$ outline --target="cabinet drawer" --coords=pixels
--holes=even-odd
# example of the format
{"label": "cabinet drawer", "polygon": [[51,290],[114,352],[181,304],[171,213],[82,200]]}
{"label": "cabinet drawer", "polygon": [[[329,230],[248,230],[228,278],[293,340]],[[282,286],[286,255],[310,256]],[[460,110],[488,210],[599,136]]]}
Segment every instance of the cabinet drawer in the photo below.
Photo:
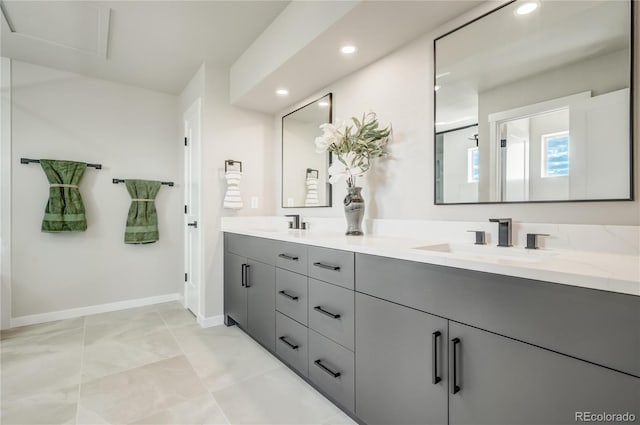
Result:
{"label": "cabinet drawer", "polygon": [[340,287],[310,278],[309,281],[309,327],[336,342],[353,351],[354,347],[354,292]]}
{"label": "cabinet drawer", "polygon": [[308,300],[307,277],[302,275],[278,268],[276,268],[276,309],[280,312],[301,323],[306,326],[308,322]]}
{"label": "cabinet drawer", "polygon": [[226,251],[245,257],[250,258],[263,263],[275,266],[276,258],[275,254],[277,242],[273,240],[249,236],[230,233],[225,233],[225,247]]}
{"label": "cabinet drawer", "polygon": [[275,248],[276,262],[276,266],[288,270],[301,274],[307,275],[307,246],[293,243],[283,242],[278,242]]}
{"label": "cabinet drawer", "polygon": [[276,353],[287,363],[305,376],[308,376],[308,331],[306,327],[282,314],[278,312],[276,314]]}
{"label": "cabinet drawer", "polygon": [[546,348],[618,370],[640,377],[640,333],[637,328],[640,321],[640,297],[547,282],[368,255],[358,253],[356,291],[371,295]]}
{"label": "cabinet drawer", "polygon": [[309,378],[331,398],[348,410],[354,412],[354,354],[350,351],[310,329],[309,332]]}
{"label": "cabinet drawer", "polygon": [[313,278],[328,282],[350,289],[354,289],[354,253],[352,252],[331,249],[318,247],[308,247],[308,275]]}

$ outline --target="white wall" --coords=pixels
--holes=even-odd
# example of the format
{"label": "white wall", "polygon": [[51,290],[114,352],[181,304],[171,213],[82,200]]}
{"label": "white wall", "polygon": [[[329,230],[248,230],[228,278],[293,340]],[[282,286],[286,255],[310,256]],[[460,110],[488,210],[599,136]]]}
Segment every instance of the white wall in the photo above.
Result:
{"label": "white wall", "polygon": [[[233,107],[229,103],[229,69],[206,63],[201,68],[188,85],[181,96],[181,106],[186,109],[196,97],[201,97],[203,102],[202,155],[202,173],[201,180],[202,200],[200,229],[204,238],[203,267],[205,288],[203,316],[210,318],[223,314],[223,240],[220,228],[221,217],[228,216],[269,215],[275,212],[275,197],[272,184],[274,177],[274,151],[271,142],[273,138],[273,116]],[[243,177],[240,185],[244,208],[238,211],[222,209],[226,185],[224,177],[224,162],[227,158],[243,162]],[[251,200],[255,196],[258,201],[258,208],[251,208]]]}
{"label": "white wall", "polygon": [[[14,317],[182,292],[182,179],[179,160],[182,146],[178,125],[178,97],[134,87],[13,61],[12,156],[12,259],[12,316]],[[48,183],[39,164],[20,165],[20,157],[78,160],[103,164],[103,170],[87,169],[79,186],[87,212],[88,228],[86,232],[59,234],[42,233],[39,229],[48,195]],[[176,181],[174,188],[163,186],[157,197],[160,241],[149,245],[124,245],[124,230],[130,198],[123,184],[114,185],[110,180],[115,177]]]}
{"label": "white wall", "polygon": [[[422,37],[382,59],[310,95],[304,100],[280,112],[274,119],[276,129],[275,146],[280,151],[280,117],[326,93],[333,92],[334,112],[336,122],[354,115],[359,116],[370,109],[377,112],[382,124],[393,123],[394,139],[389,146],[390,158],[376,162],[365,180],[363,193],[367,204],[366,217],[371,218],[429,219],[465,221],[498,216],[512,217],[517,221],[534,222],[590,224],[640,224],[640,202],[595,202],[573,203],[458,205],[434,206],[433,165],[433,39],[479,15],[481,9],[463,15],[440,29]],[[298,209],[299,213],[313,216],[343,216],[341,199],[345,196],[344,184],[334,187],[334,208]],[[638,143],[638,123],[635,122],[635,164],[640,162]],[[280,179],[276,173],[275,188],[280,202]],[[640,55],[640,40],[634,44],[636,61]],[[640,110],[639,96],[635,96],[636,111]],[[638,74],[636,65],[635,86],[638,87]],[[275,169],[280,170],[279,153]],[[284,210],[278,207],[277,214],[283,214]],[[637,187],[638,177],[636,172],[635,179]],[[636,22],[639,11],[636,7]]]}

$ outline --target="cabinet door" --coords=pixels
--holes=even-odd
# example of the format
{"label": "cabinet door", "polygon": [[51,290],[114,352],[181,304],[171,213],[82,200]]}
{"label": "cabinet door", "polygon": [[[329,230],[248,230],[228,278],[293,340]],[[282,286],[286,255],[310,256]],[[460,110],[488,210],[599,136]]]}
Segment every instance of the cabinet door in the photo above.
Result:
{"label": "cabinet door", "polygon": [[230,252],[225,252],[224,256],[224,305],[225,315],[229,317],[241,327],[246,329],[247,321],[247,292],[244,286],[242,274],[243,274],[244,264],[246,264],[246,259]]}
{"label": "cabinet door", "polygon": [[248,305],[248,324],[247,331],[251,336],[271,351],[275,351],[275,267],[251,260],[247,261],[248,266],[246,274],[246,281]]}
{"label": "cabinet door", "polygon": [[[450,348],[449,386],[454,385],[453,374],[455,369],[456,377],[455,384],[460,388],[455,394],[449,393],[449,424],[490,424],[494,425],[503,424],[575,424],[577,412],[620,414],[629,412],[640,418],[640,379],[638,378],[468,326],[449,322]],[[456,358],[454,363],[454,350],[452,340],[459,339],[455,350]]]}
{"label": "cabinet door", "polygon": [[[447,424],[447,386],[446,382],[447,360],[447,320],[363,294],[356,293],[356,328],[355,332],[356,354],[356,415],[367,424]],[[433,337],[433,332],[440,332],[440,336]],[[434,352],[437,360],[434,366]]]}

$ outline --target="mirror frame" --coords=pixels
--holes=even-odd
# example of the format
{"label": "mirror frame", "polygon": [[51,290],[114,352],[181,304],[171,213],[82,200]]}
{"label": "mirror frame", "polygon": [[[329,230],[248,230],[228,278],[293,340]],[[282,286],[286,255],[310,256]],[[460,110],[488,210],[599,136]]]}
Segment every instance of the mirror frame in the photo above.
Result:
{"label": "mirror frame", "polygon": [[[284,119],[288,116],[328,96],[329,96],[329,123],[333,124],[333,93],[330,92],[313,100],[282,116],[281,121],[281,208],[285,209],[310,208],[328,208],[332,207],[332,185],[327,181],[326,183],[328,187],[326,192],[328,201],[325,205],[319,206],[294,206],[290,207],[284,205]],[[328,166],[331,166],[333,160],[331,152],[328,152]]]}
{"label": "mirror frame", "polygon": [[433,104],[433,166],[434,168],[432,176],[433,180],[433,204],[437,206],[460,205],[506,204],[549,203],[572,203],[595,202],[613,202],[634,201],[636,188],[634,183],[636,172],[634,158],[635,153],[634,126],[636,122],[634,115],[634,102],[636,98],[634,83],[634,73],[636,66],[635,59],[635,46],[634,42],[636,30],[634,23],[635,19],[635,6],[636,0],[628,0],[630,15],[630,34],[629,47],[630,51],[629,88],[630,92],[629,101],[629,150],[630,172],[629,197],[625,198],[605,199],[548,200],[520,201],[487,201],[467,202],[437,203],[436,158],[436,136],[438,132],[436,130],[436,109],[437,105],[435,88],[436,84],[437,66],[436,45],[437,41],[490,15],[514,3],[519,0],[510,0],[504,4],[485,13],[435,38],[433,42],[433,78],[432,82]]}

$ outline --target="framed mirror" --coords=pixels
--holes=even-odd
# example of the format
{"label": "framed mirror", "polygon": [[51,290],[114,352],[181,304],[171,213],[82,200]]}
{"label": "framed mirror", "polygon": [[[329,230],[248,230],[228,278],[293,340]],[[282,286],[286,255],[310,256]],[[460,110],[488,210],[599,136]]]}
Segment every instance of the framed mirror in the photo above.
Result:
{"label": "framed mirror", "polygon": [[434,110],[435,204],[633,200],[633,117],[632,113],[633,43],[633,1],[585,1],[517,0],[509,3],[436,39],[434,43]]}
{"label": "framed mirror", "polygon": [[315,138],[322,135],[321,124],[332,122],[332,94],[330,93],[282,117],[282,208],[331,207],[331,186],[328,181],[328,170],[331,158],[329,153],[316,153]]}

